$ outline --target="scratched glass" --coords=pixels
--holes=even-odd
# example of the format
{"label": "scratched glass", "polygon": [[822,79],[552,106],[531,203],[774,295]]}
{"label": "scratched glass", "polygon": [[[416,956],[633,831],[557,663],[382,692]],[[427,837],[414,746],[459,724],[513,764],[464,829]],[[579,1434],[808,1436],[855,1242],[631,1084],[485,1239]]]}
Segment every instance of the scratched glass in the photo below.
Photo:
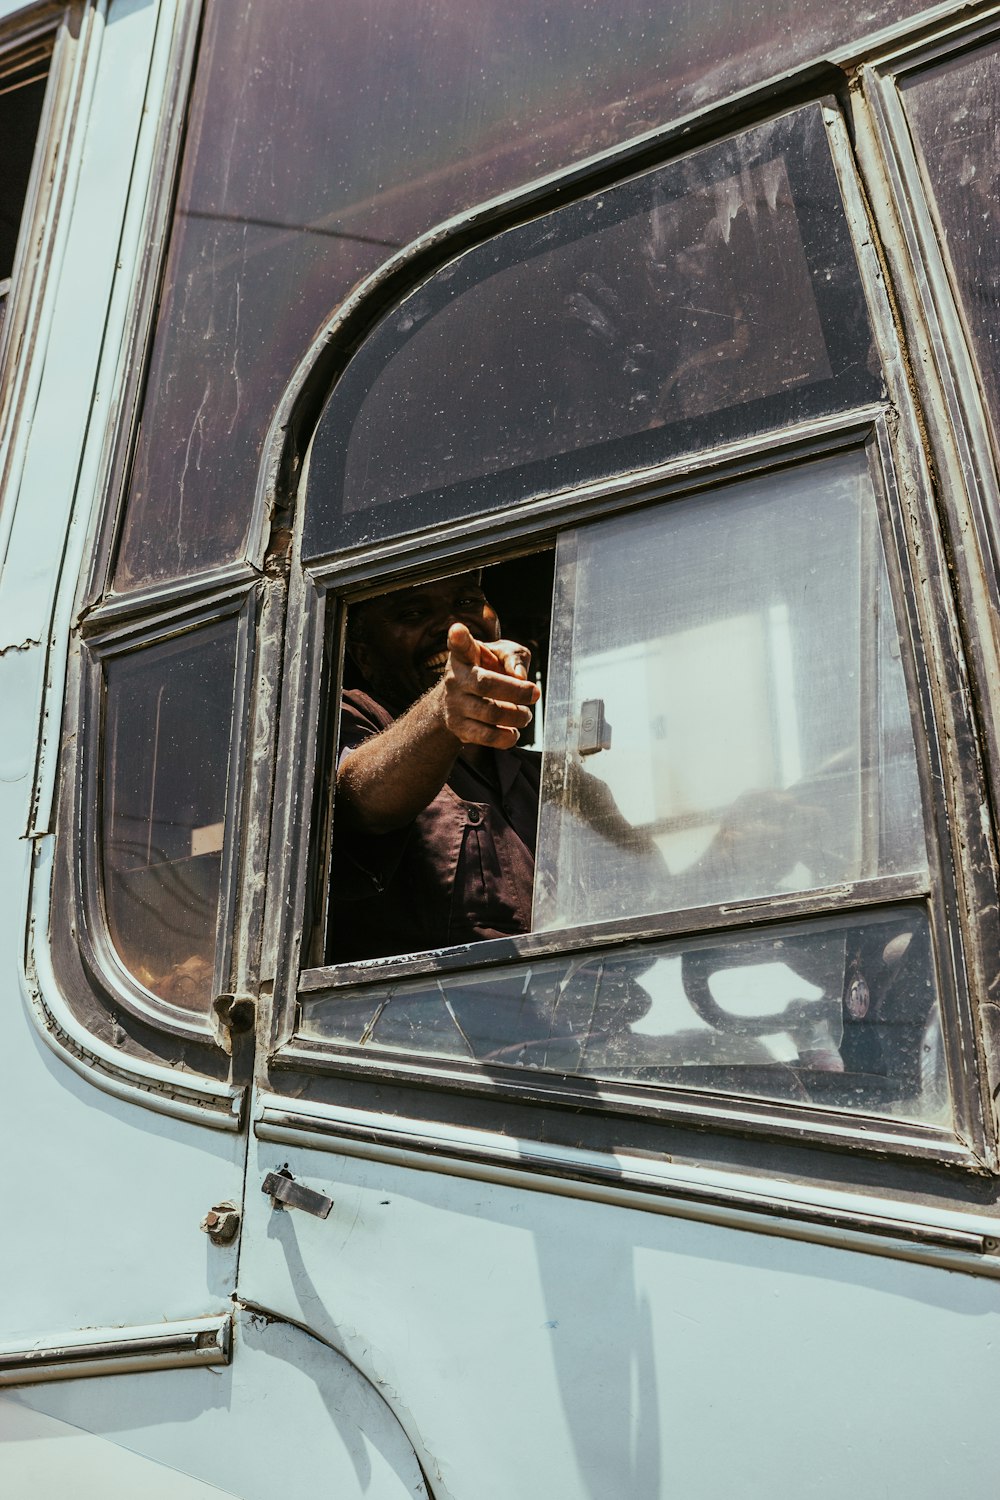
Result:
{"label": "scratched glass", "polygon": [[943,249],[977,361],[995,441],[1000,448],[1000,187],[1000,56],[995,43],[903,80],[901,92],[922,171],[929,186]]}
{"label": "scratched glass", "polygon": [[137,980],[160,999],[185,1011],[206,1012],[212,999],[228,777],[231,761],[232,706],[236,663],[236,630],[232,620],[106,663],[106,711],[102,856],[105,905],[110,936],[124,965]]}
{"label": "scratched glass", "polygon": [[405,298],[364,343],[335,387],[313,443],[303,553],[306,557],[432,524],[445,517],[498,509],[557,488],[590,482],[879,398],[882,388],[866,308],[820,112],[813,106],[645,173],[496,237],[449,264]]}
{"label": "scratched glass", "polygon": [[789,0],[762,6],[689,0],[552,0],[541,11],[534,0],[344,0],[285,0],[276,26],[274,6],[261,0],[207,0],[181,174],[116,582],[120,590],[211,566],[239,554],[245,545],[263,442],[281,394],[321,325],[357,283],[396,250],[452,214],[582,159],[814,58],[922,8],[923,0]]}
{"label": "scratched glass", "polygon": [[540,1070],[663,1087],[701,1089],[948,1126],[951,1112],[928,923],[919,906],[899,906],[876,912],[771,929],[750,938],[723,934],[545,959],[477,975],[443,975],[304,999],[302,1029],[307,1036],[388,1056],[432,1055],[508,1068]]}
{"label": "scratched glass", "polygon": [[927,869],[912,728],[867,463],[861,451],[585,527],[559,541],[545,733],[546,751],[535,882],[534,927],[544,929],[832,887]]}

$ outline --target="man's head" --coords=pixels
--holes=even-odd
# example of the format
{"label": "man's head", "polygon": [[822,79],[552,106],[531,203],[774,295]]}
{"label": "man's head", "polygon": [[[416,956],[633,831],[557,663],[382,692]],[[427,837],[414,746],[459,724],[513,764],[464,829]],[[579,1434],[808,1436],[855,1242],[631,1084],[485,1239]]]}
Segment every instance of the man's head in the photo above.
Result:
{"label": "man's head", "polygon": [[479,572],[468,572],[432,582],[409,587],[364,602],[350,610],[347,640],[352,657],[373,691],[393,708],[405,709],[439,680],[447,664],[449,627],[456,622],[464,624],[475,638],[488,642],[500,639],[499,622],[482,589]]}

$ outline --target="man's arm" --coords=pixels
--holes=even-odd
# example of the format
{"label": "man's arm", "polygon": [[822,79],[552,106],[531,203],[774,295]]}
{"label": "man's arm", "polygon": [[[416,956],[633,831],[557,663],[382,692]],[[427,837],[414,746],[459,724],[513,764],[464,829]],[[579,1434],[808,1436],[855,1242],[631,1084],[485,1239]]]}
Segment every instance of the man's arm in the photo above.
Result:
{"label": "man's arm", "polygon": [[337,816],[346,818],[350,826],[375,834],[387,833],[411,822],[442,789],[463,746],[511,749],[531,719],[531,705],[538,701],[539,687],[527,680],[528,649],[508,641],[481,642],[464,625],[456,622],[448,633],[449,659],[442,679],[387,729],[360,744],[343,758],[337,777]]}

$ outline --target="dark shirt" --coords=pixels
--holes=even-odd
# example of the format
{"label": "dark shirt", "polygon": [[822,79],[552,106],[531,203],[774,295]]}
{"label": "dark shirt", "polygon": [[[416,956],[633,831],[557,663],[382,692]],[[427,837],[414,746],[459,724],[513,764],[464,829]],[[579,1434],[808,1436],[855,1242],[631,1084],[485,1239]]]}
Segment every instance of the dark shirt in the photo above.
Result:
{"label": "dark shirt", "polygon": [[[343,819],[334,821],[327,961],[336,963],[457,945],[527,931],[530,927],[540,776],[539,753],[518,749],[491,753],[478,768],[459,756],[443,789],[410,825],[383,836],[345,828]],[[366,692],[352,689],[342,695],[340,756],[391,725],[395,716]]]}

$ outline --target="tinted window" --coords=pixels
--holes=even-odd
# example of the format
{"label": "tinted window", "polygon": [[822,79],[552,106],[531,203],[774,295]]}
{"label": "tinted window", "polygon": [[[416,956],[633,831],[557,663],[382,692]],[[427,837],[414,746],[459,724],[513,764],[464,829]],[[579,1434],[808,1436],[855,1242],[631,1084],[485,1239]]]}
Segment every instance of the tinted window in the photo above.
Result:
{"label": "tinted window", "polygon": [[159,998],[187,1010],[206,1011],[212,999],[223,842],[229,775],[236,646],[236,623],[230,621],[104,664],[107,681],[102,851],[106,913],[112,940],[127,969]]}
{"label": "tinted window", "polygon": [[303,553],[307,556],[477,511],[507,506],[534,494],[586,482],[879,397],[881,391],[860,284],[819,110],[809,109],[688,156],[497,237],[446,267],[403,301],[354,357],[332,396],[313,445]]}
{"label": "tinted window", "polygon": [[277,26],[273,4],[257,0],[207,1],[182,174],[118,573],[119,588],[176,575],[230,558],[244,546],[264,438],[278,400],[317,330],[357,282],[394,251],[448,216],[710,103],[925,8],[922,1],[783,0],[765,6],[685,0],[553,0],[542,9],[527,0],[381,0],[378,5],[285,0]]}

